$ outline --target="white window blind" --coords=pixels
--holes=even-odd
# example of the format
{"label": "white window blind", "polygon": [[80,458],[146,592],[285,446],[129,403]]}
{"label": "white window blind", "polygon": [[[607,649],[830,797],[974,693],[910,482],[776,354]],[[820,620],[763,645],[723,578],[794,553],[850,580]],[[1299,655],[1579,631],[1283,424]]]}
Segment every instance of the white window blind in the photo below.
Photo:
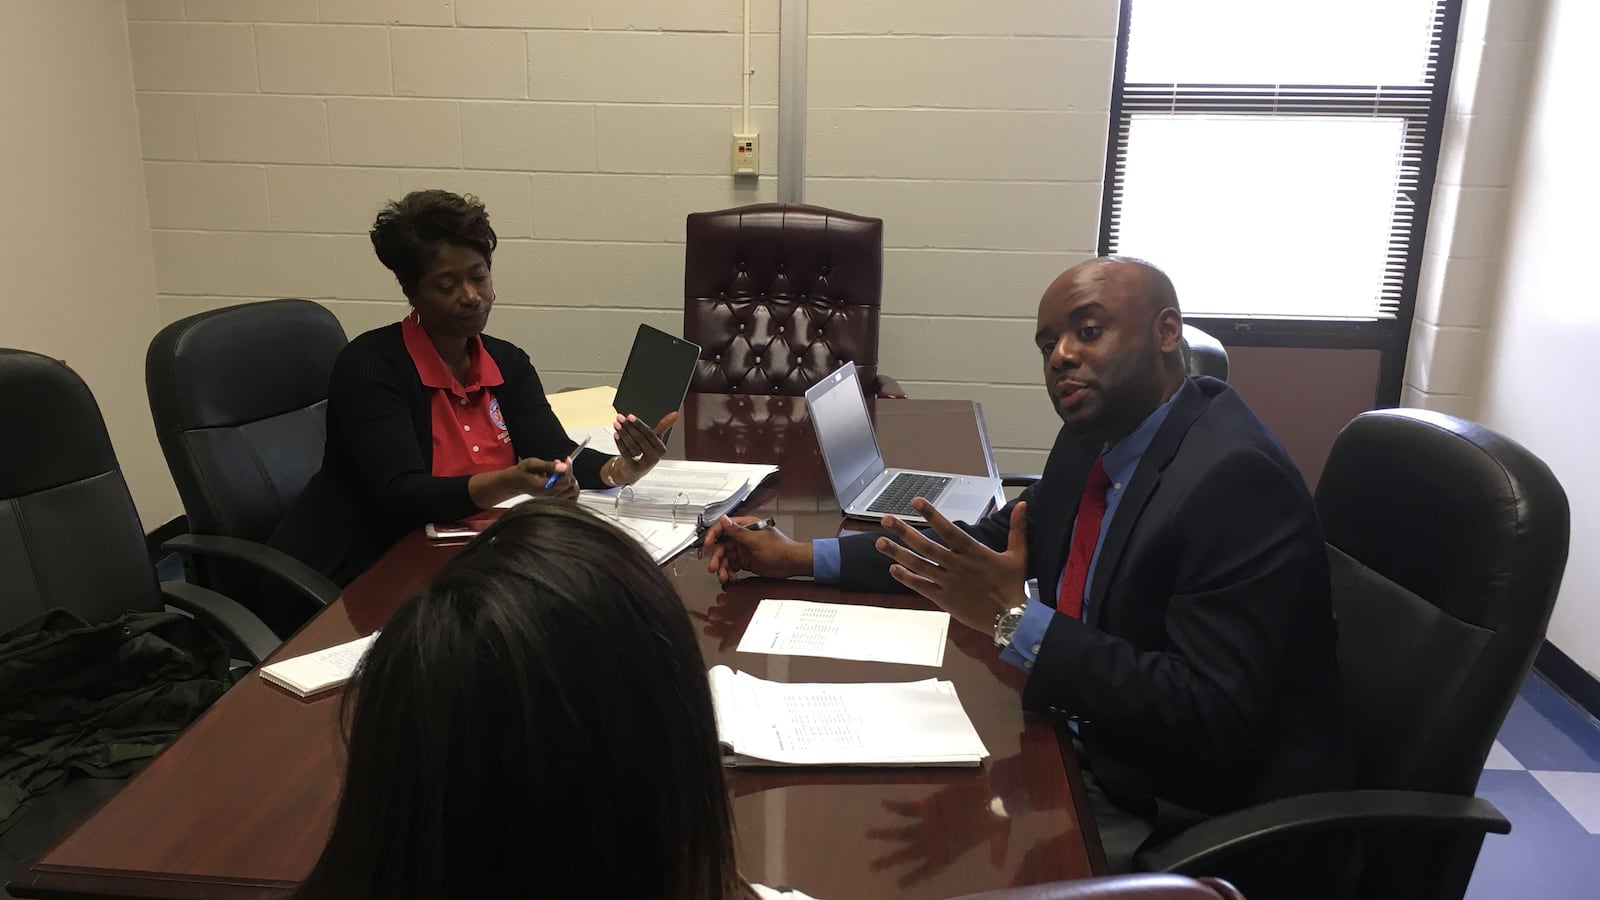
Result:
{"label": "white window blind", "polygon": [[1252,319],[1383,320],[1396,318],[1422,238],[1415,213],[1430,190],[1436,150],[1427,137],[1438,130],[1439,55],[1448,0],[1211,0],[1125,0],[1126,51],[1117,83],[1102,242],[1104,251],[1147,258],[1164,267],[1179,286],[1186,315]]}

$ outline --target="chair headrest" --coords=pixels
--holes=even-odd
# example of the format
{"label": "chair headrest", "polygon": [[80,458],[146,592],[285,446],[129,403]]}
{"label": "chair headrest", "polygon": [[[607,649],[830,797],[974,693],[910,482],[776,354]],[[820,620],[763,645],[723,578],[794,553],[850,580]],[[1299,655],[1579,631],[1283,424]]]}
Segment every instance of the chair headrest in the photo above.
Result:
{"label": "chair headrest", "polygon": [[0,435],[44,435],[44,440],[6,440],[4,465],[0,465],[0,498],[15,498],[117,470],[117,461],[98,406],[86,383],[64,363],[46,356],[22,350],[0,349]]}
{"label": "chair headrest", "polygon": [[713,299],[726,294],[754,298],[770,291],[780,295],[828,298],[834,303],[879,306],[882,289],[883,220],[810,205],[767,203],[689,214],[686,218],[685,298]]}
{"label": "chair headrest", "polygon": [[1479,423],[1427,410],[1391,409],[1363,413],[1345,427],[1334,444],[1316,490],[1316,502],[1327,542],[1396,584],[1429,601],[1461,621],[1511,635],[1542,633],[1549,613],[1528,594],[1556,591],[1566,559],[1569,531],[1567,495],[1547,465],[1520,444]]}
{"label": "chair headrest", "polygon": [[223,308],[194,315],[169,324],[154,337],[146,358],[147,389],[157,422],[175,431],[240,425],[304,408],[326,398],[333,362],[347,342],[344,330],[332,313],[317,303],[298,299],[283,299]]}
{"label": "chair headrest", "polygon": [[1219,340],[1210,334],[1186,322],[1182,328],[1182,338],[1184,359],[1187,374],[1196,376],[1207,375],[1227,382],[1229,371],[1229,358],[1226,350]]}

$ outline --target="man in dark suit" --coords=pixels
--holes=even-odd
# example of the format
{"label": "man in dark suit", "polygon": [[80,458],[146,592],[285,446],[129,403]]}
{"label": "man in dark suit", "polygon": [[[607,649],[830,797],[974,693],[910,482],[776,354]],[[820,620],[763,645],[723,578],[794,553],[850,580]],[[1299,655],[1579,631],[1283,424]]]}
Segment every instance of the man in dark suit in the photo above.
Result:
{"label": "man in dark suit", "polygon": [[741,569],[776,577],[806,574],[856,590],[915,590],[970,628],[993,633],[1002,658],[1028,671],[1023,707],[1066,718],[1086,769],[1109,864],[1126,869],[1138,845],[1214,815],[1270,799],[1349,785],[1351,762],[1334,653],[1335,629],[1323,540],[1308,489],[1286,452],[1228,385],[1212,378],[1186,378],[1181,355],[1181,316],[1172,283],[1157,268],[1136,260],[1102,257],[1071,268],[1051,283],[1040,302],[1035,339],[1050,396],[1063,425],[1040,480],[1005,508],[976,524],[955,526],[919,499],[931,535],[888,516],[884,533],[802,544],[769,530],[748,533],[727,520],[708,534],[709,568],[726,582]]}

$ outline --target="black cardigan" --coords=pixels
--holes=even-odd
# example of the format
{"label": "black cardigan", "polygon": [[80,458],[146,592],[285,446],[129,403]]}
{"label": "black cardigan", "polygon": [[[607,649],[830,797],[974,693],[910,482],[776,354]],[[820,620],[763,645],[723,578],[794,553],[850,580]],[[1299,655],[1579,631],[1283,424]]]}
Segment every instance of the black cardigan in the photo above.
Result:
{"label": "black cardigan", "polygon": [[[326,443],[323,463],[269,540],[272,544],[346,585],[403,534],[430,522],[452,522],[479,512],[468,493],[468,476],[432,477],[432,426],[429,388],[425,388],[405,346],[399,322],[358,335],[340,352],[331,374],[326,415]],[[540,381],[526,353],[511,343],[483,335],[483,347],[501,371],[505,383],[490,389],[499,401],[517,458],[563,459],[575,446],[549,405]],[[609,455],[586,449],[574,462],[575,475],[582,487],[602,487],[598,472]]]}

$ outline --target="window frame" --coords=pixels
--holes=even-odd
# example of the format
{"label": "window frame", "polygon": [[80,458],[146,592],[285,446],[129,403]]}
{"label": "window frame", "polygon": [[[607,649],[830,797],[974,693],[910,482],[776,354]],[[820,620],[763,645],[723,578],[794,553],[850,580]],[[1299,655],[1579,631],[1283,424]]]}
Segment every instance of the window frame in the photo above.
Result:
{"label": "window frame", "polygon": [[[1403,384],[1405,363],[1416,306],[1419,279],[1437,174],[1460,21],[1462,0],[1435,0],[1437,27],[1434,84],[1426,92],[1424,117],[1407,116],[1407,130],[1420,128],[1422,133],[1412,213],[1413,228],[1404,248],[1395,318],[1366,320],[1185,315],[1185,321],[1208,332],[1227,345],[1282,348],[1369,349],[1381,351],[1376,400],[1378,406],[1398,406]],[[1265,93],[1260,85],[1194,83],[1171,85],[1138,85],[1170,94],[1175,111],[1251,116],[1240,108],[1249,99],[1272,94],[1314,114],[1337,117],[1334,107],[1372,107],[1394,93],[1394,86],[1290,84]],[[1123,145],[1127,61],[1133,0],[1119,0],[1119,15],[1097,247],[1099,255],[1110,254]],[[1226,102],[1230,92],[1240,97],[1238,106]],[[1399,221],[1391,218],[1391,236]]]}

